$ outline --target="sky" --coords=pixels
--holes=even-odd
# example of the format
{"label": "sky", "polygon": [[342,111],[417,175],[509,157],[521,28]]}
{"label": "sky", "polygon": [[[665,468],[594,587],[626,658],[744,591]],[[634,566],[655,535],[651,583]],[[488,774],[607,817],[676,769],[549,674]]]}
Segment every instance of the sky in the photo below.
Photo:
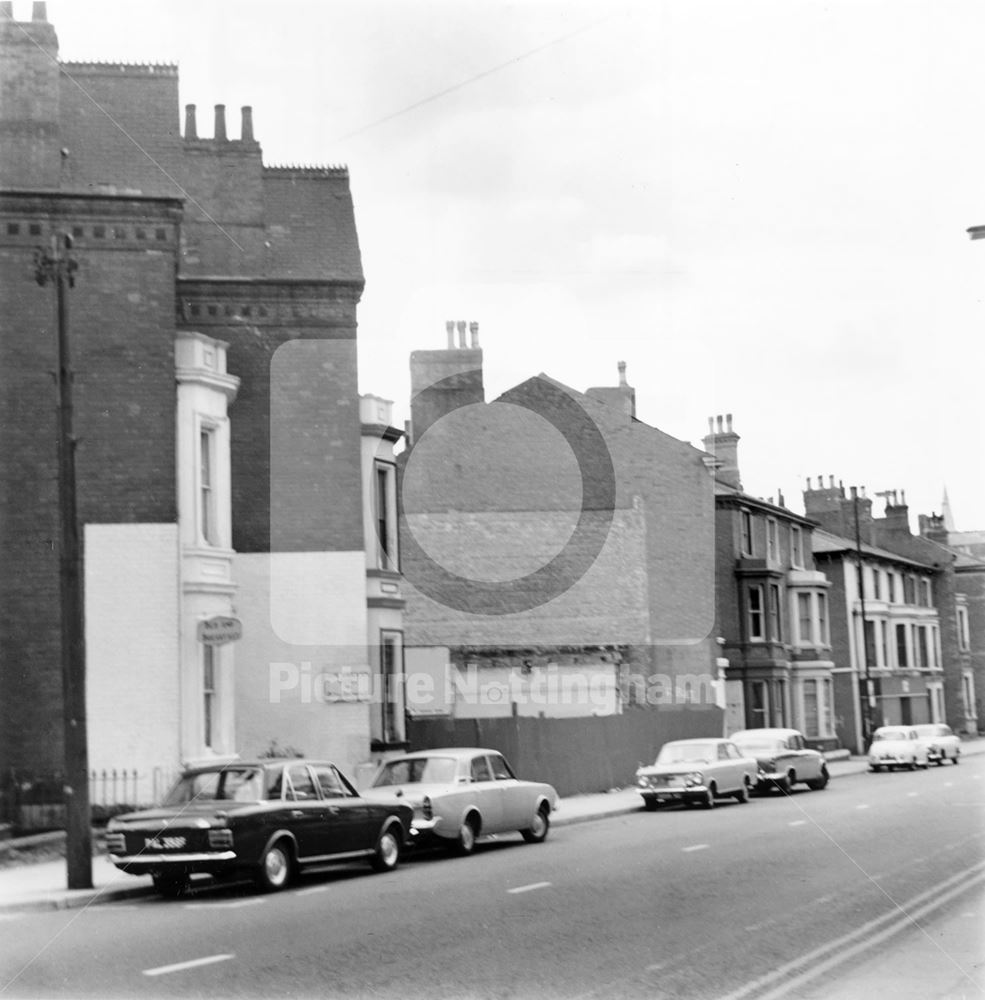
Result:
{"label": "sky", "polygon": [[[985,6],[978,0],[410,0],[48,0],[64,61],[177,62],[182,103],[197,103],[199,135],[211,135],[211,105],[224,102],[235,139],[241,105],[251,105],[266,164],[348,165],[367,285],[359,309],[359,390],[393,400],[398,425],[409,415],[409,352],[445,347],[445,320],[479,321],[488,400],[541,371],[576,389],[617,384],[617,363],[625,360],[640,419],[699,447],[712,415],[733,413],[744,490],[802,512],[801,490],[819,474],[868,491],[905,490],[914,531],[918,514],[939,511],[945,488],[958,530],[985,530],[981,389],[985,364],[985,242],[970,241],[966,228],[985,222]],[[29,19],[31,3],[15,0],[15,17]]]}

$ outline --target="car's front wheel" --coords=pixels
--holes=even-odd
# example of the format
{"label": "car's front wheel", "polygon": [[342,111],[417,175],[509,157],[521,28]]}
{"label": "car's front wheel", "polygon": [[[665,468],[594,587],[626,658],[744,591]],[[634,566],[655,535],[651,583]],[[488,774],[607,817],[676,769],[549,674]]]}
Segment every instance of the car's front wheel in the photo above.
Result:
{"label": "car's front wheel", "polygon": [[400,861],[402,850],[402,841],[392,825],[382,832],[377,842],[375,850],[371,860],[371,864],[374,870],[378,872],[390,871],[396,868]]}
{"label": "car's front wheel", "polygon": [[542,807],[535,814],[529,827],[520,831],[523,838],[527,843],[540,843],[547,837],[550,826],[550,822],[548,812],[546,808]]}
{"label": "car's front wheel", "polygon": [[264,853],[256,877],[256,883],[259,889],[264,892],[276,892],[286,887],[291,877],[293,863],[290,848],[285,840],[280,840],[269,846]]}
{"label": "car's front wheel", "polygon": [[738,803],[743,804],[748,802],[749,798],[749,788],[747,779],[743,779],[742,787],[734,793],[734,797]]}
{"label": "car's front wheel", "polygon": [[470,816],[463,821],[460,827],[457,838],[454,844],[454,852],[460,855],[467,855],[473,852],[477,838],[478,822],[474,816]]}
{"label": "car's front wheel", "polygon": [[644,808],[648,811],[656,811],[659,806],[659,801],[655,796],[652,796],[644,798]]}
{"label": "car's front wheel", "polygon": [[707,789],[701,801],[704,808],[711,809],[715,807],[716,803],[716,795],[717,789],[715,785],[711,784]]}

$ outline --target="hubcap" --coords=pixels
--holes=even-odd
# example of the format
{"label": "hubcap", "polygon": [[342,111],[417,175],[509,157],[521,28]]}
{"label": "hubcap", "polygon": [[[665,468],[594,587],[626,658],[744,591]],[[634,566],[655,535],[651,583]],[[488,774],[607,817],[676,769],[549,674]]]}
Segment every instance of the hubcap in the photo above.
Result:
{"label": "hubcap", "polygon": [[385,833],[381,839],[379,851],[381,859],[387,867],[392,867],[397,861],[399,850],[396,840],[393,835],[389,833]]}
{"label": "hubcap", "polygon": [[274,847],[267,853],[264,864],[266,876],[272,885],[280,886],[286,880],[288,868],[287,858],[282,849]]}
{"label": "hubcap", "polygon": [[544,814],[539,810],[535,815],[535,816],[531,825],[531,829],[535,836],[540,836],[544,833],[546,826],[546,822]]}
{"label": "hubcap", "polygon": [[464,823],[460,833],[461,845],[466,850],[470,850],[474,845],[475,837],[473,829],[469,823]]}

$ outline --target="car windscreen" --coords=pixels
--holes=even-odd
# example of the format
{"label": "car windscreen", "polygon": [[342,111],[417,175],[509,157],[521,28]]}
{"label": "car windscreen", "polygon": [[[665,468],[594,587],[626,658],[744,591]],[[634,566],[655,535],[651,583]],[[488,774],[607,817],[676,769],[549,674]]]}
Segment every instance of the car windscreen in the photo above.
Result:
{"label": "car windscreen", "polygon": [[656,763],[661,764],[690,763],[709,763],[717,759],[717,745],[710,743],[706,744],[670,744],[663,747],[659,752]]}
{"label": "car windscreen", "polygon": [[873,736],[873,741],[902,740],[908,740],[910,735],[910,730],[901,728],[899,729],[881,729],[876,731]]}
{"label": "car windscreen", "polygon": [[417,783],[427,783],[446,784],[454,782],[457,771],[457,759],[448,757],[416,757],[387,762],[374,779],[372,787],[378,787]]}
{"label": "car windscreen", "polygon": [[263,797],[260,771],[256,768],[223,768],[182,775],[161,803],[165,806],[179,806],[202,801],[259,801]]}

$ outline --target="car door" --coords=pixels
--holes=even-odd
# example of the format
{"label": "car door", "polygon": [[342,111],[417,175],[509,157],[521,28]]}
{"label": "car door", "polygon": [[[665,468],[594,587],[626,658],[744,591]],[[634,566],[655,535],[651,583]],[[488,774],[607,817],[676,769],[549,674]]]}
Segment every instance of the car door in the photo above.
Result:
{"label": "car door", "polygon": [[820,776],[820,759],[811,751],[807,747],[802,735],[791,735],[785,742],[792,756],[793,764],[797,778],[802,781],[813,780]]}
{"label": "car door", "polygon": [[534,810],[535,793],[528,783],[519,781],[504,757],[498,753],[490,753],[489,762],[493,778],[500,789],[502,806],[502,829],[512,830],[526,828],[530,823]]}
{"label": "car door", "polygon": [[731,745],[725,742],[720,742],[717,749],[717,761],[715,773],[715,778],[719,794],[733,791],[740,787],[742,781],[741,774],[741,764],[738,749],[732,754],[729,749]]}
{"label": "car door", "polygon": [[467,786],[467,800],[477,805],[482,818],[482,834],[501,832],[506,828],[504,824],[503,790],[499,782],[494,779],[487,755],[478,754],[471,758],[469,769],[469,782]]}
{"label": "car door", "polygon": [[377,832],[376,813],[384,808],[373,809],[369,802],[359,796],[334,765],[327,763],[314,763],[312,767],[320,792],[325,812],[322,854],[336,854],[369,849],[375,846]]}
{"label": "car door", "polygon": [[323,849],[326,821],[325,803],[321,799],[312,774],[307,764],[291,764],[284,768],[284,785],[282,793],[284,806],[285,824],[294,835],[300,860],[325,853]]}

